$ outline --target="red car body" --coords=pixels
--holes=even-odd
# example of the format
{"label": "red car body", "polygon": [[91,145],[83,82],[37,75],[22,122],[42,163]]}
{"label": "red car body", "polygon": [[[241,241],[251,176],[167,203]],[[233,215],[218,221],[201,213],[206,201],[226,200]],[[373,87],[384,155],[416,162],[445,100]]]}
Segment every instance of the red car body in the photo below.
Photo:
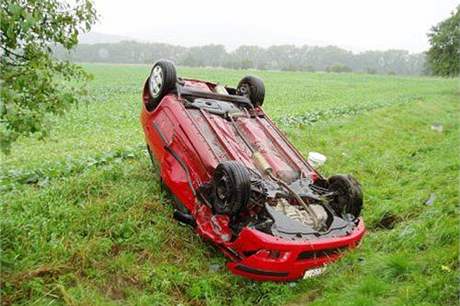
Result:
{"label": "red car body", "polygon": [[[172,193],[177,202],[184,206],[194,220],[196,232],[202,237],[219,247],[230,260],[227,265],[232,272],[254,280],[265,281],[289,281],[302,278],[307,270],[322,267],[336,260],[343,255],[342,251],[357,246],[366,231],[362,218],[358,218],[344,231],[302,239],[281,237],[264,232],[250,226],[243,226],[236,235],[230,226],[231,219],[228,215],[216,214],[204,198],[198,195],[199,188],[212,180],[214,172],[219,163],[228,160],[238,160],[253,172],[258,170],[247,144],[256,148],[278,176],[288,180],[292,177],[305,177],[314,182],[322,176],[309,164],[276,126],[260,106],[248,110],[240,109],[242,113],[235,116],[233,124],[226,118],[205,108],[188,107],[184,93],[194,93],[206,98],[201,102],[206,103],[221,101],[224,95],[215,93],[217,84],[197,80],[181,79],[180,90],[173,91],[163,97],[154,110],[150,110],[145,106],[149,95],[147,83],[144,89],[142,110],[140,118],[148,147],[159,165],[161,180]],[[243,140],[234,128],[235,123],[244,136]],[[205,100],[211,97],[215,100]]]}

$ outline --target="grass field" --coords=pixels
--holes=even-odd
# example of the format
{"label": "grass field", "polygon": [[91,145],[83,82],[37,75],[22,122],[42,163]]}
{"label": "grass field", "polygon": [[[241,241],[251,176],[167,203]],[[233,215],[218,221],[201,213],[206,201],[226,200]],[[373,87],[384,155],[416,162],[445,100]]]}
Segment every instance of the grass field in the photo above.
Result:
{"label": "grass field", "polygon": [[[256,283],[232,275],[225,269],[225,257],[212,246],[200,240],[192,231],[173,220],[169,199],[161,190],[145,152],[142,132],[139,124],[140,90],[150,67],[122,65],[85,65],[95,78],[90,87],[90,102],[81,104],[64,117],[52,118],[54,127],[48,140],[20,139],[9,156],[2,156],[1,189],[1,291],[3,304],[46,305],[255,305],[453,305],[459,302],[459,159],[460,100],[458,79],[448,79],[348,74],[265,72],[179,68],[180,75],[214,80],[234,86],[244,74],[253,73],[263,78],[267,89],[265,108],[305,156],[310,151],[323,152],[329,159],[323,169],[324,174],[351,173],[362,182],[365,195],[364,219],[369,229],[361,247],[327,269],[322,276],[291,283]],[[431,130],[432,123],[443,124],[443,132]]]}

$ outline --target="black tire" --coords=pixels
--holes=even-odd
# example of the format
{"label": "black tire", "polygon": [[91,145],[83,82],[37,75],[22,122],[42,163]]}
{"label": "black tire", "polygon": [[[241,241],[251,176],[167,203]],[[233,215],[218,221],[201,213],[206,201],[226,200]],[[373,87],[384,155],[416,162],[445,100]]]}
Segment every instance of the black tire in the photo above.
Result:
{"label": "black tire", "polygon": [[251,102],[255,107],[263,105],[265,94],[265,89],[264,84],[262,80],[254,76],[245,76],[239,83],[237,87],[237,94],[239,95],[248,97]]}
{"label": "black tire", "polygon": [[250,174],[247,168],[238,161],[226,161],[219,164],[216,168],[213,175],[213,206],[215,214],[223,214],[233,216],[237,214],[242,208],[246,207],[249,200],[251,189]]}
{"label": "black tire", "polygon": [[[163,97],[176,88],[177,75],[175,65],[171,61],[165,60],[158,60],[153,66],[150,74],[145,83],[144,88],[143,96],[144,102],[148,111],[153,111],[158,105],[161,101]],[[158,69],[160,72],[159,76],[157,73]],[[153,86],[155,84],[158,86]]]}
{"label": "black tire", "polygon": [[346,214],[350,214],[356,218],[359,217],[363,206],[363,197],[360,183],[356,179],[349,175],[335,175],[328,179],[329,186],[328,190],[335,193],[333,200],[330,203],[335,212],[340,216],[345,216]]}

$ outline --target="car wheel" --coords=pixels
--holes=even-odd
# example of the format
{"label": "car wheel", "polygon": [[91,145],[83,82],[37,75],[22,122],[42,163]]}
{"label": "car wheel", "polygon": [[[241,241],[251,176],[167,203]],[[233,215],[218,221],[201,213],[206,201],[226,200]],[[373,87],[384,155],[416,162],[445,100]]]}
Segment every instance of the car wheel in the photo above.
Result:
{"label": "car wheel", "polygon": [[363,205],[363,197],[361,187],[359,183],[356,179],[349,175],[336,175],[328,178],[329,187],[329,191],[334,193],[333,199],[330,204],[336,213],[340,216],[345,216],[346,214],[350,214],[356,218],[360,215]]}
{"label": "car wheel", "polygon": [[227,161],[219,164],[216,168],[213,175],[213,206],[215,214],[224,214],[232,216],[236,215],[240,210],[246,206],[249,200],[251,189],[250,174],[247,168],[238,161]]}
{"label": "car wheel", "polygon": [[177,80],[176,71],[175,65],[171,61],[165,60],[158,60],[153,66],[150,75],[146,81],[144,87],[144,91],[143,95],[144,101],[148,110],[153,111],[158,105],[161,101],[163,97],[173,90],[175,89]]}
{"label": "car wheel", "polygon": [[262,106],[264,100],[265,94],[265,89],[264,84],[262,80],[256,77],[252,76],[245,76],[239,83],[237,87],[237,94],[241,96],[246,96],[251,102],[255,106]]}

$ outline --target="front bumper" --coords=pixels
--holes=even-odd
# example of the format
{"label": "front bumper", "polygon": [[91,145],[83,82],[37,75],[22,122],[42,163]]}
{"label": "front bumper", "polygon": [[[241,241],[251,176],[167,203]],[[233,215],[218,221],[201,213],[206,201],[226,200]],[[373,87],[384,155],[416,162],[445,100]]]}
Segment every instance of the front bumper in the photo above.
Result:
{"label": "front bumper", "polygon": [[[338,259],[343,255],[343,251],[356,247],[365,233],[365,228],[363,220],[359,219],[357,226],[352,233],[346,236],[337,238],[327,238],[310,241],[290,241],[274,237],[256,230],[248,228],[243,229],[238,238],[233,242],[226,245],[227,252],[233,260],[227,264],[228,268],[235,274],[259,281],[292,281],[302,278],[307,270],[322,267]],[[242,256],[233,256],[230,254],[239,254]]]}

